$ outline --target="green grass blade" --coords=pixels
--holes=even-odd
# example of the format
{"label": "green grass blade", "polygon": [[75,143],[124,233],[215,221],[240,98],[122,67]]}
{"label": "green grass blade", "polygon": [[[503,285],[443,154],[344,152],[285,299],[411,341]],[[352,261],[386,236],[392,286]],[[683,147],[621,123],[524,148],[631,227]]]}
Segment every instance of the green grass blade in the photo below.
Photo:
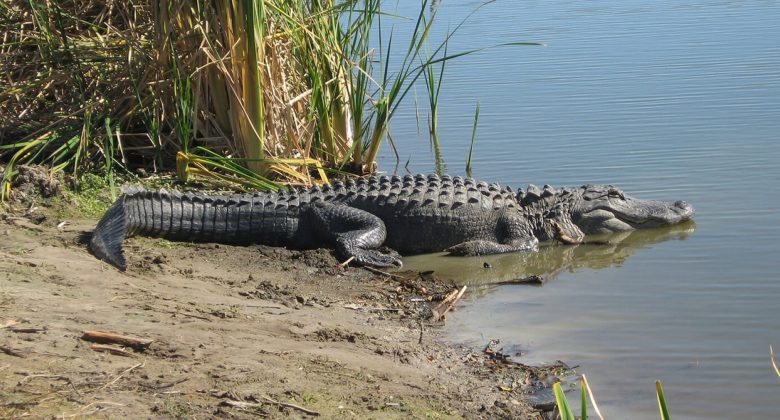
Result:
{"label": "green grass blade", "polygon": [[780,376],[780,370],[777,365],[776,363],[775,356],[772,346],[770,344],[770,361],[772,365],[774,371],[779,378]]}
{"label": "green grass blade", "polygon": [[581,409],[580,420],[587,420],[588,417],[587,412],[587,403],[586,388],[585,384],[584,379],[580,378],[580,395]]}
{"label": "green grass blade", "polygon": [[553,389],[555,397],[561,420],[576,420],[576,419],[571,409],[568,401],[563,391],[559,382],[554,384]]}
{"label": "green grass blade", "polygon": [[600,420],[604,420],[604,416],[601,413],[599,408],[594,394],[591,388],[585,375],[583,374],[581,377],[581,383],[585,388],[590,399],[593,410],[599,418]]}
{"label": "green grass blade", "polygon": [[112,201],[116,201],[116,193],[113,170],[114,166],[113,160],[114,152],[114,138],[112,134],[110,118],[105,118],[104,123],[106,134],[104,153],[107,177],[109,182],[109,187]]}
{"label": "green grass blade", "polygon": [[480,110],[480,104],[478,100],[476,107],[473,123],[471,141],[466,163],[466,170],[467,176],[472,177],[472,160],[474,147],[476,139],[476,133],[479,116]]}
{"label": "green grass blade", "polygon": [[657,379],[656,384],[657,397],[661,419],[662,420],[670,420],[670,416],[667,403],[665,397],[662,386],[661,381]]}

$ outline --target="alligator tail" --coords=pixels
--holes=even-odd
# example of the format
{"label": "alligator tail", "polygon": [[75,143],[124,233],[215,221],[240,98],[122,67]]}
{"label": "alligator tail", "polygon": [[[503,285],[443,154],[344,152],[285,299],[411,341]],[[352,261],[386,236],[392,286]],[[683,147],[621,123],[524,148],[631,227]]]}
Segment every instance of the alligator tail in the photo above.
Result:
{"label": "alligator tail", "polygon": [[122,246],[123,241],[127,233],[127,227],[125,205],[125,195],[123,194],[109,209],[104,215],[97,225],[92,235],[89,246],[90,252],[99,259],[107,262],[115,266],[121,271],[126,271],[126,262],[123,251]]}

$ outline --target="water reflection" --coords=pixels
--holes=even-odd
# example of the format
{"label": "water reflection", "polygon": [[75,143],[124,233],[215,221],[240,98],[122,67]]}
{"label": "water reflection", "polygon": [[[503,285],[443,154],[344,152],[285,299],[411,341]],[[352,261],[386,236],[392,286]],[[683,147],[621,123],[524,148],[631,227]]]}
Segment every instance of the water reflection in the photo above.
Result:
{"label": "water reflection", "polygon": [[667,240],[685,240],[696,229],[693,221],[662,228],[630,231],[617,234],[587,237],[584,244],[569,246],[553,244],[543,244],[538,252],[505,254],[477,257],[454,257],[441,253],[404,257],[404,268],[422,271],[434,270],[440,278],[450,279],[460,284],[479,285],[493,284],[531,276],[540,276],[549,281],[562,272],[574,272],[581,268],[602,269],[621,265],[637,251]]}

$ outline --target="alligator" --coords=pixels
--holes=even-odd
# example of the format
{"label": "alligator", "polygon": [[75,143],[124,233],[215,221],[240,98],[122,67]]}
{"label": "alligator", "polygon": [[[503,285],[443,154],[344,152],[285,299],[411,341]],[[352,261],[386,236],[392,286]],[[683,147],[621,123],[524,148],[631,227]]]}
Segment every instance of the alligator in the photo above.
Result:
{"label": "alligator", "polygon": [[636,199],[625,194],[617,187],[588,185],[572,188],[537,187],[533,185],[514,191],[510,188],[462,177],[445,175],[388,176],[383,175],[335,182],[329,185],[241,195],[217,196],[127,187],[98,223],[90,240],[89,249],[97,257],[124,271],[127,267],[122,247],[124,238],[135,235],[165,238],[172,241],[214,242],[239,245],[260,244],[301,249],[332,247],[340,259],[361,266],[388,267],[402,265],[398,255],[380,250],[383,245],[403,255],[447,251],[453,255],[480,255],[537,250],[540,242],[554,240],[566,243],[580,243],[587,234],[615,232],[673,224],[691,219],[695,211],[687,202],[679,201],[673,203]]}

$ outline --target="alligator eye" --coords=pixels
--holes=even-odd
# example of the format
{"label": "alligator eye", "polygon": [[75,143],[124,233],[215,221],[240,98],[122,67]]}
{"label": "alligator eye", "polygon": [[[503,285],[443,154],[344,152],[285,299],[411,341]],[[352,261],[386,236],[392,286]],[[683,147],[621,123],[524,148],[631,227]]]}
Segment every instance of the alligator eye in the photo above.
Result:
{"label": "alligator eye", "polygon": [[619,190],[614,188],[610,188],[608,191],[608,196],[613,197],[617,197],[623,199],[625,199],[624,194]]}

